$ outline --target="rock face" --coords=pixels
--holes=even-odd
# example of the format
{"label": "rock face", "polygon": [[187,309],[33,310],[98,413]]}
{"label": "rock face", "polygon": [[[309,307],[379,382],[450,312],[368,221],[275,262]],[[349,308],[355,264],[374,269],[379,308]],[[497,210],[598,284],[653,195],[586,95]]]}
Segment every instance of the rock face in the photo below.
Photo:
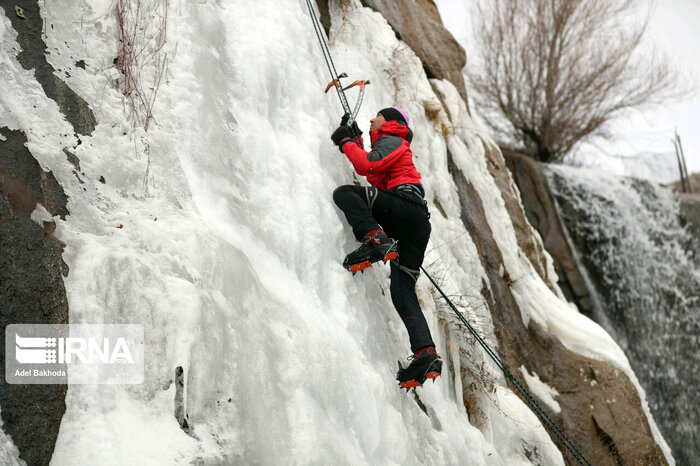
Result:
{"label": "rock face", "polygon": [[[9,324],[68,324],[68,304],[62,276],[68,275],[68,268],[61,256],[64,246],[52,235],[55,228],[53,221],[42,221],[40,225],[30,217],[38,203],[52,216],[64,218],[69,213],[66,207],[67,197],[52,173],[43,171],[36,160],[25,146],[26,138],[22,132],[0,128],[4,140],[0,140],[0,321],[2,329],[0,336],[0,348],[5,346],[5,327]],[[11,385],[3,383],[0,387],[0,412],[4,429],[19,449],[20,457],[30,465],[48,465],[51,459],[65,407],[66,385]],[[56,70],[46,60],[46,46],[41,37],[43,25],[37,0],[17,0],[0,4],[18,34],[17,39],[21,49],[16,58],[24,69],[33,70],[47,97],[53,99],[77,134],[88,135],[94,130],[96,123],[95,117],[86,102],[71,89],[55,74]],[[76,156],[67,152],[69,160],[78,167],[79,162]],[[3,381],[5,367],[3,350],[0,371]],[[16,6],[21,8],[21,17],[15,10]]]}
{"label": "rock face", "polygon": [[456,87],[464,101],[468,102],[462,70],[466,63],[466,55],[464,50],[442,23],[437,7],[432,0],[362,0],[362,4],[382,14],[397,34],[398,38],[404,41],[416,54],[421,59],[428,78],[445,79],[449,81]]}
{"label": "rock face", "polygon": [[[700,195],[680,194],[680,214],[695,238],[685,241],[671,201],[664,203],[659,198],[662,189],[642,180],[620,178],[618,190],[606,195],[597,187],[588,189],[592,194],[581,192],[574,181],[583,176],[574,174],[567,179],[545,174],[550,170],[525,157],[508,153],[505,158],[519,188],[528,218],[541,234],[546,248],[555,261],[560,285],[567,297],[606,328],[622,347],[646,392],[649,405],[655,419],[672,449],[674,457],[682,464],[693,458],[693,421],[697,416],[696,390],[689,388],[697,386],[694,367],[695,352],[686,350],[697,346],[696,302],[692,297],[697,295],[697,286],[681,262],[686,248],[698,250],[700,235]],[[600,297],[594,314],[591,301],[596,294]],[[639,200],[637,204],[626,204],[623,200],[627,197]],[[553,206],[553,199],[560,207],[560,219]],[[573,257],[572,247],[576,248],[580,257]],[[587,273],[590,279],[584,282],[581,273]]]}
{"label": "rock face", "polygon": [[[697,194],[700,193],[700,173],[693,173],[689,175],[688,180],[690,187],[691,193]],[[670,186],[675,190],[680,193],[684,192],[683,191],[683,187],[681,182],[677,181]]]}
{"label": "rock face", "polygon": [[496,146],[482,141],[487,159],[487,168],[497,184],[509,215],[513,221],[517,240],[521,250],[525,253],[539,275],[551,290],[555,289],[553,283],[554,277],[549,276],[543,244],[538,241],[522,207],[519,196],[511,178],[508,174],[506,162]]}
{"label": "rock face", "polygon": [[331,23],[331,19],[330,15],[329,10],[328,0],[317,0],[317,4],[319,12],[319,19],[323,28],[324,28],[326,35],[328,36],[330,32]]}
{"label": "rock face", "polygon": [[696,238],[700,239],[700,194],[693,193],[691,194],[685,193],[679,195],[681,214],[683,216],[683,220],[689,225],[689,228]]}
{"label": "rock face", "polygon": [[[502,256],[489,225],[478,193],[452,161],[448,152],[450,170],[458,189],[462,211],[462,221],[476,245],[489,281],[482,289],[482,294],[489,306],[494,322],[500,356],[510,368],[524,366],[528,371],[537,372],[543,382],[557,390],[561,394],[559,400],[562,411],[558,414],[544,408],[562,430],[578,447],[592,464],[612,465],[627,464],[667,464],[663,454],[655,442],[635,388],[627,376],[608,364],[590,359],[568,350],[553,336],[545,332],[532,321],[527,328],[523,324],[521,312],[507,282],[508,273],[500,274],[504,267]],[[552,439],[560,448],[568,464],[575,464],[576,460],[552,435]]]}
{"label": "rock face", "polygon": [[700,376],[696,369],[700,363],[700,354],[697,350],[700,339],[700,301],[699,246],[697,237],[693,238],[682,224],[678,200],[670,190],[643,179],[611,176],[570,167],[542,165],[548,187],[558,206],[561,219],[570,235],[571,245],[580,255],[580,267],[585,268],[591,280],[593,290],[600,296],[596,319],[619,343],[646,392],[650,410],[679,464],[693,464],[697,455],[697,428],[700,412],[698,408]]}
{"label": "rock face", "polygon": [[[26,140],[22,132],[0,127],[0,133],[6,140],[0,142],[0,294],[0,349],[5,347],[5,327],[9,324],[68,324],[68,305],[62,275],[67,275],[69,269],[61,257],[63,245],[52,235],[56,225],[51,221],[44,221],[41,226],[30,217],[38,202],[52,215],[58,215],[63,219],[68,213],[66,206],[66,195],[51,173],[44,172],[24,144]],[[62,417],[65,411],[66,385],[12,385],[4,383],[0,385],[0,410],[4,430],[18,447],[21,458],[31,465],[48,465],[51,458]],[[5,380],[4,350],[0,359],[0,377]]]}
{"label": "rock face", "polygon": [[[87,103],[71,89],[55,74],[55,70],[47,61],[45,55],[47,53],[46,46],[41,37],[43,23],[38,5],[36,0],[16,0],[12,2],[1,2],[0,7],[4,8],[6,16],[11,20],[13,28],[18,32],[17,40],[22,50],[17,56],[17,58],[22,67],[28,70],[34,70],[36,79],[41,85],[46,95],[57,103],[61,111],[73,127],[76,133],[86,135],[92,133],[96,124],[94,116]],[[23,18],[16,14],[15,5],[23,9]]]}
{"label": "rock face", "polygon": [[539,232],[545,248],[553,260],[558,279],[557,283],[568,301],[575,303],[581,312],[589,316],[593,315],[593,305],[590,292],[573,256],[550,195],[546,187],[546,182],[536,162],[530,158],[511,152],[504,152],[505,161],[519,190],[525,213],[530,224]]}

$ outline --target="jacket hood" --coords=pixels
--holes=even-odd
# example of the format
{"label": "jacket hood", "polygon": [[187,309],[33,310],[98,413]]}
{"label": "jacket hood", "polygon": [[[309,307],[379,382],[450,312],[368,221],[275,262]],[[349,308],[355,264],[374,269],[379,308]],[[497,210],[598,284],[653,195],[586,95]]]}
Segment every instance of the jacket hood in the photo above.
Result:
{"label": "jacket hood", "polygon": [[413,135],[412,130],[408,127],[393,120],[383,123],[379,130],[374,130],[370,131],[371,143],[373,147],[378,138],[384,135],[391,135],[400,137],[410,143],[412,141]]}

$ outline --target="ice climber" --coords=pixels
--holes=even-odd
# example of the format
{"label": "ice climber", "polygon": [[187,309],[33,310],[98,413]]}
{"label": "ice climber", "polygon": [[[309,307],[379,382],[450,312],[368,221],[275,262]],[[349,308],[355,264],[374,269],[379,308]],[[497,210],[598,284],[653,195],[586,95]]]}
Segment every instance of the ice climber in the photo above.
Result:
{"label": "ice climber", "polygon": [[[421,176],[414,166],[410,145],[413,135],[406,112],[397,106],[380,110],[370,123],[371,152],[365,151],[362,137],[354,138],[345,118],[331,136],[334,143],[348,158],[358,174],[366,177],[371,186],[346,185],[338,187],[333,194],[334,203],[343,211],[357,240],[362,243],[359,248],[347,255],[342,265],[351,272],[361,271],[378,261],[390,261],[391,277],[390,287],[392,301],[407,329],[413,354],[411,365],[398,371],[397,378],[402,388],[418,387],[428,378],[438,378],[443,364],[436,349],[415,292],[415,287],[431,230],[427,205],[424,199],[425,191],[420,182]],[[356,134],[363,134],[356,128]]]}

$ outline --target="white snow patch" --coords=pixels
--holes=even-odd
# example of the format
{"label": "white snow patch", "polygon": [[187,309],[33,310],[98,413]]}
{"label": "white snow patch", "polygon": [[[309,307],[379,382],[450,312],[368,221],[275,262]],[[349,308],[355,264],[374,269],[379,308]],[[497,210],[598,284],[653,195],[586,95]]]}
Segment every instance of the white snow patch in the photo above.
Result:
{"label": "white snow patch", "polygon": [[536,373],[530,374],[524,366],[521,366],[520,369],[531,393],[535,395],[540,400],[556,413],[560,413],[561,409],[559,404],[554,398],[560,395],[557,390],[542,382]]}
{"label": "white snow patch", "polygon": [[0,415],[0,458],[2,458],[4,465],[11,466],[26,466],[26,462],[19,458],[19,450],[12,440],[12,438],[1,428],[4,422]]}
{"label": "white snow patch", "polygon": [[30,217],[32,220],[43,228],[44,226],[44,222],[52,222],[53,218],[51,214],[47,211],[45,207],[39,203],[37,203],[35,208],[33,212],[31,213]]}

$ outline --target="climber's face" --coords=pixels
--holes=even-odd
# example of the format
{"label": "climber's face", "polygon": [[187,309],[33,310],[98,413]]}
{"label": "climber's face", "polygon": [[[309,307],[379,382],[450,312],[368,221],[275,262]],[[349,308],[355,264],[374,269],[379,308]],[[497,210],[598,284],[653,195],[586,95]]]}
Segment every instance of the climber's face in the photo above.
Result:
{"label": "climber's face", "polygon": [[370,120],[370,131],[377,130],[379,130],[383,123],[387,122],[386,121],[383,115],[379,113],[378,113],[376,117]]}

